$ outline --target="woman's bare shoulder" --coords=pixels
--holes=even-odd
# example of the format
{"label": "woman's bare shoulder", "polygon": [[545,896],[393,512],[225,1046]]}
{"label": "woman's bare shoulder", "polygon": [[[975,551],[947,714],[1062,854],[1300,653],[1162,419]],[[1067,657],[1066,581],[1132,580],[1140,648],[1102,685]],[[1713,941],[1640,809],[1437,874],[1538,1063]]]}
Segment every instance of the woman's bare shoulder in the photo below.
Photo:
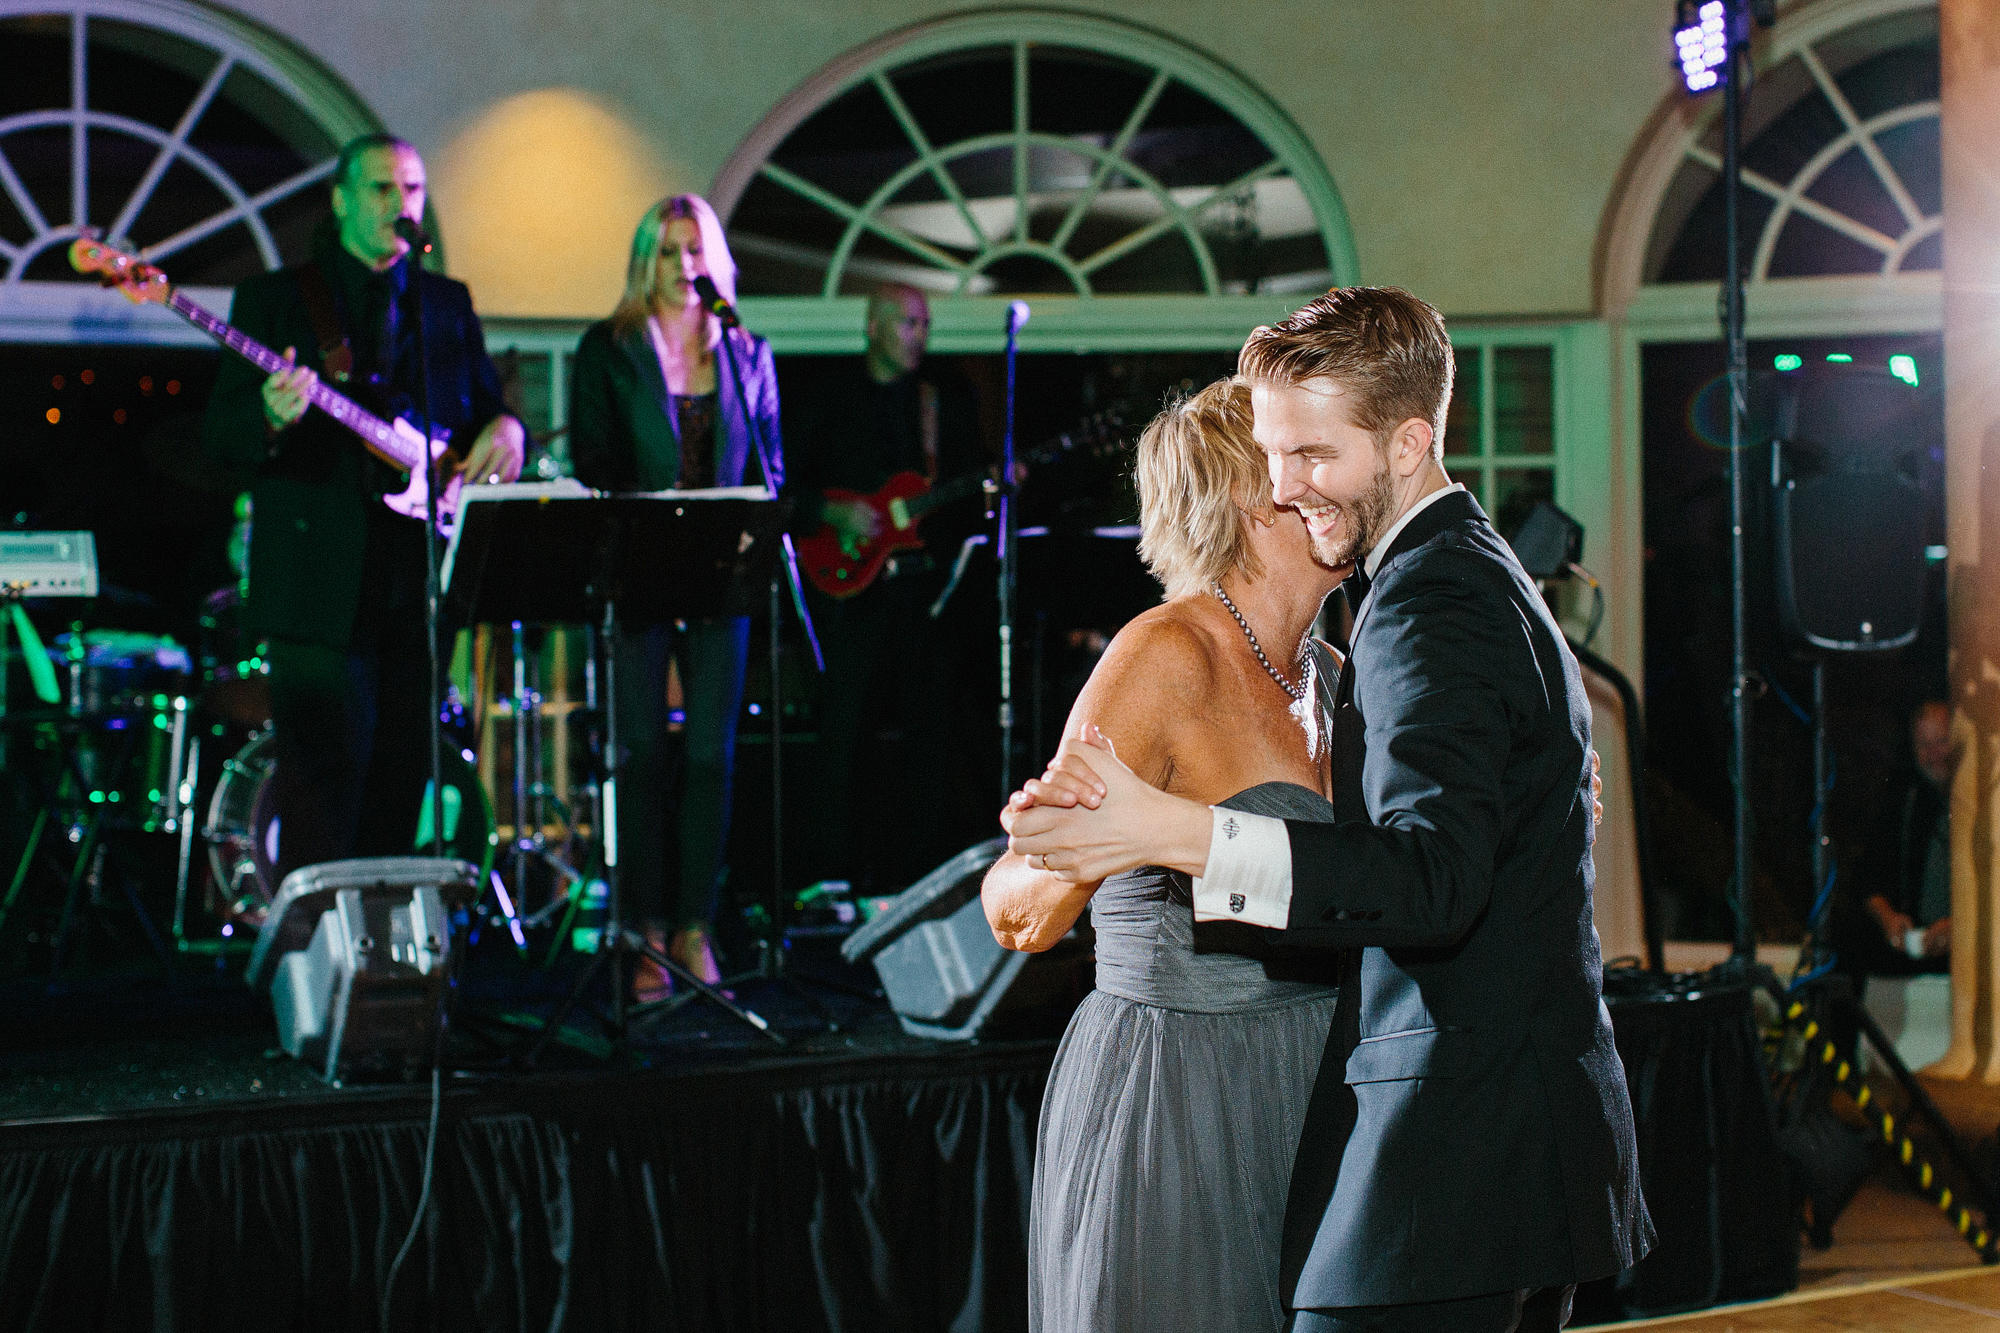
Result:
{"label": "woman's bare shoulder", "polygon": [[1132,672],[1141,673],[1148,687],[1156,689],[1182,684],[1197,688],[1213,681],[1216,665],[1216,644],[1212,629],[1186,600],[1175,600],[1153,607],[1127,623],[1112,640],[1100,662],[1099,671],[1120,675]]}
{"label": "woman's bare shoulder", "polygon": [[1213,636],[1182,603],[1170,602],[1141,613],[1117,633],[1098,662],[1078,702],[1093,717],[1107,716],[1113,709],[1119,713],[1170,716],[1187,709],[1189,699],[1198,700],[1212,693],[1216,678],[1216,654]]}

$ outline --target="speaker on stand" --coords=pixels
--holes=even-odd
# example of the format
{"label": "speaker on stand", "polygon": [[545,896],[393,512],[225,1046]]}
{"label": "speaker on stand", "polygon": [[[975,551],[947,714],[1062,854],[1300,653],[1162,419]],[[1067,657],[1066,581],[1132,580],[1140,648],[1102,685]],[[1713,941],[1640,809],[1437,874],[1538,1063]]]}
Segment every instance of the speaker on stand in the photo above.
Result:
{"label": "speaker on stand", "polygon": [[1794,648],[1811,655],[1879,652],[1905,647],[1917,638],[1924,602],[1926,498],[1916,474],[1931,405],[1925,392],[1881,368],[1832,362],[1777,377],[1770,466],[1772,563],[1778,627]]}
{"label": "speaker on stand", "polygon": [[[1932,1120],[1947,1157],[1962,1163],[1966,1152],[1862,1011],[1846,977],[1836,974],[1830,927],[1839,872],[1825,818],[1835,777],[1828,728],[1827,673],[1829,662],[1895,652],[1915,644],[1923,624],[1931,502],[1922,482],[1923,459],[1941,433],[1934,397],[1884,367],[1834,362],[1776,375],[1772,400],[1768,522],[1773,622],[1783,645],[1812,664],[1813,817],[1809,831],[1813,898],[1798,966],[1783,992],[1793,1026],[1827,1033],[1825,1050],[1854,1061],[1859,1034],[1866,1031],[1887,1074],[1900,1085],[1915,1114]],[[1827,1101],[1834,1088],[1819,1061],[1793,1070],[1782,1058],[1773,1070],[1782,1150],[1811,1205],[1814,1245],[1830,1244],[1831,1226],[1873,1164],[1868,1136],[1837,1121]]]}

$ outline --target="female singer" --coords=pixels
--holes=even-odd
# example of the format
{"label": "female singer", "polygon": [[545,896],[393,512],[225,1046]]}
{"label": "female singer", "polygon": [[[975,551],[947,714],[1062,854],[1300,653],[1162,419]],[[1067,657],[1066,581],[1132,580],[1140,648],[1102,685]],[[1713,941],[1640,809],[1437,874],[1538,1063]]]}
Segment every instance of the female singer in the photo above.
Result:
{"label": "female singer", "polygon": [[[634,236],[623,297],[610,317],[585,331],[573,361],[570,428],[575,474],[586,485],[615,492],[783,484],[777,376],[768,342],[741,329],[727,330],[696,293],[696,278],[706,276],[726,302],[735,300],[735,266],[714,210],[698,195],[674,195],[647,211]],[[618,817],[621,888],[651,943],[706,982],[720,979],[710,932],[725,868],[736,723],[741,702],[748,638],[746,617],[630,627],[621,638],[616,681],[620,740],[625,749]],[[667,772],[668,662],[677,663],[684,708],[684,760],[677,784]],[[635,995],[644,1001],[666,993],[664,971],[646,962],[635,977]],[[665,833],[671,826],[678,834],[679,876],[669,893]],[[689,577],[690,571],[661,570],[661,578]]]}

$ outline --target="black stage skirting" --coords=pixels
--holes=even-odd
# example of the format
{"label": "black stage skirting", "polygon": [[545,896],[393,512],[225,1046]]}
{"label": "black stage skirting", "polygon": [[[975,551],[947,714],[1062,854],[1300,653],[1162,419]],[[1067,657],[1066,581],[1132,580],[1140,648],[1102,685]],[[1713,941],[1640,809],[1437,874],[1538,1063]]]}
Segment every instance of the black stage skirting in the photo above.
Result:
{"label": "black stage skirting", "polygon": [[[431,1329],[978,1330],[1023,1327],[1028,1190],[1036,1121],[1054,1045],[1034,1042],[882,1055],[769,1059],[725,1070],[548,1075],[445,1090],[429,1218],[395,1283],[394,1326]],[[419,1196],[430,1098],[428,1086],[230,1107],[0,1126],[0,1326],[5,1329],[366,1330],[378,1327],[380,1293]]]}
{"label": "black stage skirting", "polygon": [[1643,1194],[1659,1237],[1650,1255],[1618,1277],[1586,1285],[1577,1293],[1576,1324],[1648,1317],[1781,1295],[1797,1285],[1801,1234],[1795,1188],[1782,1153],[1747,981],[1614,973],[1607,981],[1607,997],[1634,1112]]}
{"label": "black stage skirting", "polygon": [[[844,1030],[803,1038],[810,1053],[767,1055],[755,1035],[692,1012],[641,1057],[653,1067],[495,1075],[447,1081],[427,1222],[396,1280],[393,1327],[462,1330],[1009,1330],[1025,1326],[1027,1211],[1037,1118],[1055,1045],[1050,1039],[939,1046],[904,1037],[879,1007],[843,1014]],[[294,1061],[266,1053],[271,1030],[241,987],[121,1001],[121,1033],[58,1026],[71,1003],[44,1000],[38,1013],[0,1002],[0,1330],[375,1330],[385,1279],[416,1209],[430,1102],[428,1085],[330,1090]],[[1635,1270],[1579,1292],[1579,1324],[1775,1295],[1796,1282],[1798,1214],[1776,1140],[1747,987],[1696,988],[1638,984],[1611,1005],[1638,1121],[1641,1176],[1661,1243]],[[9,1044],[7,1019],[33,1040]]]}

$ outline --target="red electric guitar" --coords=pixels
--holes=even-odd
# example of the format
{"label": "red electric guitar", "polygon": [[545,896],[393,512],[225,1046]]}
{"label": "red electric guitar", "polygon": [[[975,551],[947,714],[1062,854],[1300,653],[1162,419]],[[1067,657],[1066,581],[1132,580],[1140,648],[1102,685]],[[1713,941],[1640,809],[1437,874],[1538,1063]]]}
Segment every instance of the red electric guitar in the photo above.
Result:
{"label": "red electric guitar", "polygon": [[[961,476],[934,486],[914,470],[896,473],[872,495],[829,487],[823,494],[828,501],[865,502],[875,510],[879,521],[878,535],[848,544],[828,522],[799,543],[798,553],[806,577],[820,592],[837,599],[854,596],[870,586],[892,554],[924,546],[917,527],[923,516],[944,505],[980,493],[998,477],[997,468]],[[1083,446],[1100,455],[1123,445],[1121,410],[1115,406],[1083,419],[1074,430],[1054,437],[1025,454],[1017,454],[1017,461],[1032,468]]]}
{"label": "red electric guitar", "polygon": [[[160,269],[93,239],[82,238],[71,245],[68,258],[78,272],[96,275],[104,286],[115,287],[136,304],[161,303],[267,373],[275,373],[288,367],[283,357],[239,331],[178,291]],[[382,498],[391,510],[408,517],[425,519],[428,509],[427,484],[428,462],[447,452],[449,432],[436,429],[427,452],[424,434],[404,416],[385,421],[319,379],[311,391],[308,401],[356,434],[370,453],[410,476],[405,490]],[[437,502],[441,525],[455,512],[462,479],[454,470]]]}

